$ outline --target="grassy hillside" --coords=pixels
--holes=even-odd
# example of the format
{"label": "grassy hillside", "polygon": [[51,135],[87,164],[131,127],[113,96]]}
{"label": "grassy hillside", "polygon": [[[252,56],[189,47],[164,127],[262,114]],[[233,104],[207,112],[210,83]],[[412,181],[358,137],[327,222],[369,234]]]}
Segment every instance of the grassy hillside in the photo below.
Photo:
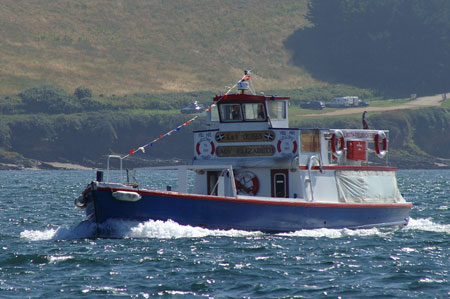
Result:
{"label": "grassy hillside", "polygon": [[34,1],[1,0],[0,8],[0,93],[16,93],[30,87],[45,83],[55,84],[71,91],[81,85],[91,88],[94,93],[123,94],[138,92],[171,92],[201,90],[222,90],[246,68],[252,69],[257,77],[258,89],[289,89],[320,84],[299,68],[289,65],[290,55],[283,45],[284,40],[296,30],[308,24],[304,17],[307,8],[306,1],[288,0],[282,2],[267,0],[242,0],[219,1],[180,0],[166,1],[159,0],[113,1],[106,0],[56,1],[48,0]]}

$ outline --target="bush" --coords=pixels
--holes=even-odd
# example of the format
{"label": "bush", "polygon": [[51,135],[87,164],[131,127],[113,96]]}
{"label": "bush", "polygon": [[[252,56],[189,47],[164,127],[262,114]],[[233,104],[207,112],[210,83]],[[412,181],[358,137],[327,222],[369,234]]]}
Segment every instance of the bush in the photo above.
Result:
{"label": "bush", "polygon": [[77,112],[81,111],[81,105],[76,101],[74,96],[69,94],[61,88],[51,85],[43,85],[28,89],[21,93],[19,95],[25,105],[25,110],[29,112],[59,113],[70,113]]}
{"label": "bush", "polygon": [[92,96],[92,91],[88,88],[82,86],[75,88],[74,94],[78,99],[89,98],[93,97]]}

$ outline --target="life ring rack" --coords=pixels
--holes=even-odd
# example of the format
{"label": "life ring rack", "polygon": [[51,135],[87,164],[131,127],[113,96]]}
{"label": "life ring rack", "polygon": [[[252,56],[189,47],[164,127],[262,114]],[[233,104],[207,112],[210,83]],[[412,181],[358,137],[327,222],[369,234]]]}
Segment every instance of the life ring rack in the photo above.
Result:
{"label": "life ring rack", "polygon": [[[375,147],[374,145],[376,155],[380,158],[384,158],[386,156],[387,152],[388,144],[387,137],[384,131],[379,131],[375,134],[374,141]],[[380,142],[382,146],[380,149]]]}
{"label": "life ring rack", "polygon": [[340,157],[344,154],[345,148],[345,140],[343,132],[340,130],[335,130],[332,135],[331,140],[331,150],[334,156],[336,157]]}

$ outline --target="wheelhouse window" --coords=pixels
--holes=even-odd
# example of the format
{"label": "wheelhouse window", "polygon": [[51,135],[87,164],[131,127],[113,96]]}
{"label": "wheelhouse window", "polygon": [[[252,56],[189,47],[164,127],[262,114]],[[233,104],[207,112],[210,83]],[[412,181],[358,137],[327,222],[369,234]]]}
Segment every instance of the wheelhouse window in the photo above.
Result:
{"label": "wheelhouse window", "polygon": [[213,122],[218,122],[219,120],[219,114],[218,109],[216,104],[213,104],[209,107],[211,108],[210,113],[210,120]]}
{"label": "wheelhouse window", "polygon": [[268,101],[269,116],[271,120],[282,120],[286,119],[286,106],[284,102],[282,101]]}
{"label": "wheelhouse window", "polygon": [[220,106],[219,104],[220,110],[221,120],[224,122],[231,122],[242,121],[242,116],[241,105],[239,104],[221,104]]}
{"label": "wheelhouse window", "polygon": [[248,104],[243,104],[244,117],[246,121],[264,121],[266,120],[266,116],[265,112],[264,105],[263,103],[246,103]]}

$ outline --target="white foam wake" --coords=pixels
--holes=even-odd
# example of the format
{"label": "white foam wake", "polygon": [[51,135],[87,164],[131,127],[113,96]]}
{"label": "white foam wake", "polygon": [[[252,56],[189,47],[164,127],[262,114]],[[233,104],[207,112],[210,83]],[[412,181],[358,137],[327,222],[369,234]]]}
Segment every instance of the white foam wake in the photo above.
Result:
{"label": "white foam wake", "polygon": [[415,230],[431,232],[442,233],[450,234],[450,224],[441,224],[435,223],[432,221],[428,219],[413,219],[411,218],[409,222],[408,226],[405,227],[406,230]]}
{"label": "white foam wake", "polygon": [[211,236],[240,237],[260,235],[263,233],[257,232],[251,232],[239,230],[217,230],[191,226],[187,225],[181,225],[171,220],[165,221],[155,221],[151,220],[143,223],[140,223],[136,226],[132,227],[125,237],[134,238],[199,238]]}
{"label": "white foam wake", "polygon": [[88,238],[92,237],[95,233],[96,227],[94,223],[86,222],[82,222],[76,226],[72,227],[63,226],[56,229],[46,229],[42,231],[38,230],[26,230],[20,233],[20,237],[27,240],[32,241],[58,240],[64,240],[79,239]]}
{"label": "white foam wake", "polygon": [[387,236],[388,232],[381,231],[377,228],[365,229],[332,229],[322,228],[320,229],[309,229],[301,230],[289,233],[283,233],[278,235],[295,237],[299,237],[322,238],[330,238],[334,239],[337,238],[341,238],[349,236],[357,236],[361,237],[372,236],[378,236],[382,237]]}
{"label": "white foam wake", "polygon": [[56,229],[34,230],[26,230],[21,233],[19,237],[32,241],[55,240],[66,240],[98,237],[117,238],[158,238],[162,239],[175,238],[199,238],[211,236],[238,237],[261,235],[261,232],[252,232],[237,230],[216,230],[186,225],[181,225],[173,221],[154,221],[152,220],[140,223],[133,221],[111,220],[99,225],[98,230],[94,223],[87,222],[83,222],[74,227],[60,227]]}
{"label": "white foam wake", "polygon": [[[20,237],[31,241],[54,240],[64,240],[90,238],[96,237],[123,238],[157,238],[161,239],[180,238],[200,238],[212,236],[235,237],[243,237],[263,235],[261,232],[253,232],[238,230],[225,230],[209,229],[185,225],[181,225],[173,221],[154,221],[152,220],[140,223],[132,221],[111,220],[99,226],[99,231],[94,223],[87,222],[83,222],[74,227],[62,227],[55,229],[47,229],[42,231],[36,230],[26,230],[21,233]],[[351,236],[361,237],[374,236],[385,237],[397,229],[370,228],[372,229],[330,229],[323,228],[317,229],[300,230],[295,232],[277,234],[281,236],[294,237],[327,238],[341,238]],[[450,234],[450,224],[437,224],[428,219],[410,219],[408,226],[401,229],[406,230],[412,230],[432,232]]]}

